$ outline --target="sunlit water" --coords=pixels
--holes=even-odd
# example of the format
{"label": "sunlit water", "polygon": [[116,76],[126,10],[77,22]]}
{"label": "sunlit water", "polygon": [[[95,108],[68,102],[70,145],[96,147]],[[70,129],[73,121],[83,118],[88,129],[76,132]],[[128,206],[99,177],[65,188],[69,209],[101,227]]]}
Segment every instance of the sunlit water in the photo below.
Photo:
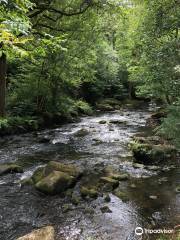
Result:
{"label": "sunlit water", "polygon": [[[178,181],[178,167],[166,172],[159,171],[157,172],[144,169],[135,169],[132,164],[132,158],[131,153],[128,148],[128,144],[134,134],[145,129],[146,120],[151,113],[146,109],[143,108],[138,110],[127,110],[117,112],[105,113],[98,113],[94,116],[82,118],[79,123],[68,124],[58,128],[39,132],[38,134],[26,134],[19,136],[7,137],[1,140],[0,151],[0,163],[7,162],[17,161],[24,165],[25,172],[21,174],[11,174],[0,177],[0,240],[13,240],[22,235],[36,228],[46,225],[52,225],[55,227],[57,240],[91,240],[95,239],[112,240],[140,239],[134,233],[135,227],[140,226],[147,228],[171,228],[179,223],[179,196],[175,191]],[[105,203],[102,196],[95,200],[83,201],[77,206],[72,205],[71,211],[63,212],[63,204],[68,203],[68,199],[58,196],[46,196],[27,186],[22,187],[19,183],[19,180],[30,177],[37,167],[45,165],[49,160],[54,160],[66,163],[72,163],[84,169],[87,175],[81,180],[87,183],[95,181],[99,170],[107,166],[111,166],[116,170],[129,173],[131,177],[129,181],[121,183],[121,187],[128,195],[131,201],[123,202],[111,193],[111,203]],[[113,213],[102,213],[99,208],[107,204]],[[81,128],[88,130],[88,134],[82,137],[75,136]],[[109,124],[108,122],[114,119],[122,120],[122,124]],[[47,143],[40,143],[42,138],[47,138],[51,141]],[[100,120],[107,120],[106,124],[99,124]],[[152,199],[148,196],[156,196],[158,199]],[[130,187],[133,183],[137,188]],[[151,236],[152,240],[157,237]],[[78,183],[75,189],[78,189]]]}

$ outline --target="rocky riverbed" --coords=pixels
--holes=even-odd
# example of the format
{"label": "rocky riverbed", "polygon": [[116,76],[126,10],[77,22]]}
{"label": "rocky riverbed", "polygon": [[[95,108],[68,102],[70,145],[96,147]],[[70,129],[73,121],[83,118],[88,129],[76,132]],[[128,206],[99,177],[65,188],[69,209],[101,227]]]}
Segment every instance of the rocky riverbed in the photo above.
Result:
{"label": "rocky riverbed", "polygon": [[[130,142],[137,133],[145,132],[148,136],[152,130],[145,125],[151,113],[147,106],[142,106],[141,108],[128,110],[128,108],[108,113],[97,112],[96,116],[84,117],[80,122],[65,125],[59,128],[16,136],[5,137],[0,140],[0,163],[5,165],[1,168],[0,185],[0,240],[14,240],[38,228],[46,226],[53,226],[55,230],[55,239],[60,240],[101,240],[123,240],[138,239],[134,231],[137,226],[148,228],[172,228],[179,223],[179,206],[180,201],[179,192],[177,188],[179,175],[178,161],[173,159],[163,166],[147,165],[140,163],[134,163],[132,153],[128,146]],[[72,184],[67,184],[63,191],[53,192],[41,191],[40,184],[36,187],[28,181],[39,168],[49,169],[53,163],[61,164],[61,172],[67,172],[62,166],[70,166],[82,173]],[[56,167],[55,179],[66,178],[65,174],[59,174]],[[11,168],[7,171],[7,163],[11,163]],[[151,236],[152,239],[157,239],[157,236]],[[73,173],[67,173],[72,177]]]}

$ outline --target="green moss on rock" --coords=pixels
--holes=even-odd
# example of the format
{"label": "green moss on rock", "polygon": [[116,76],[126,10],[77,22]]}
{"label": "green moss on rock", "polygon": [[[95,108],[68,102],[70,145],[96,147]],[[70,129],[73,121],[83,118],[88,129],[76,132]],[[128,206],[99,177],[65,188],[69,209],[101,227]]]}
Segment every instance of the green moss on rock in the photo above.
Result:
{"label": "green moss on rock", "polygon": [[75,178],[71,176],[66,173],[58,171],[52,171],[50,174],[35,184],[36,189],[37,189],[42,192],[48,194],[54,195],[55,194],[60,193],[66,190],[70,187],[75,183]]}
{"label": "green moss on rock", "polygon": [[73,177],[78,178],[82,175],[82,170],[73,165],[69,164],[64,164],[54,161],[50,161],[45,168],[45,172],[46,174],[51,172],[52,171],[58,171],[66,173]]}
{"label": "green moss on rock", "polygon": [[88,196],[92,198],[97,198],[98,197],[98,193],[97,190],[93,189],[94,188],[81,187],[80,192],[82,196],[83,197],[87,197]]}
{"label": "green moss on rock", "polygon": [[22,173],[23,171],[22,167],[16,164],[12,163],[7,163],[9,164],[0,164],[0,175],[2,175],[10,173]]}

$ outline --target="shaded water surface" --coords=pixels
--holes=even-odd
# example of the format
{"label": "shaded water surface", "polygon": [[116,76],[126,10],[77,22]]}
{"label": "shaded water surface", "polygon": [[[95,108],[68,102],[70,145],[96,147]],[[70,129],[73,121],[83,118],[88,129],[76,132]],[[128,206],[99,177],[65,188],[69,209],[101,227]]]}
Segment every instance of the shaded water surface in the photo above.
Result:
{"label": "shaded water surface", "polygon": [[[95,116],[87,117],[82,118],[79,123],[67,124],[60,128],[42,131],[37,134],[26,134],[19,136],[11,136],[0,140],[0,163],[17,161],[24,166],[25,172],[21,174],[10,174],[0,177],[0,240],[13,240],[27,233],[33,229],[46,225],[54,225],[56,232],[56,236],[58,240],[88,240],[92,239],[115,240],[139,239],[134,233],[135,227],[140,226],[147,228],[171,228],[179,223],[179,212],[180,214],[179,196],[175,191],[178,181],[179,169],[176,167],[168,171],[150,171],[144,168],[134,168],[132,162],[132,157],[128,148],[128,144],[133,135],[146,129],[145,124],[150,112],[146,109],[142,108],[137,110],[124,110],[123,112],[99,113]],[[44,165],[51,160],[67,163],[72,163],[84,169],[87,175],[81,180],[92,184],[96,179],[99,169],[110,166],[116,170],[129,173],[131,177],[129,181],[120,184],[121,189],[128,194],[130,201],[124,202],[112,194],[110,194],[111,202],[105,203],[102,196],[95,200],[81,201],[78,206],[72,205],[68,212],[64,210],[64,204],[69,203],[67,198],[63,198],[59,196],[46,196],[27,186],[22,187],[19,183],[19,180],[29,177],[38,166]],[[111,209],[112,213],[101,213],[100,208],[106,205]],[[76,133],[81,129],[87,130],[87,134],[78,138]],[[122,121],[118,124],[113,124],[108,122],[117,119]],[[108,121],[103,124],[98,123],[102,120]],[[157,236],[151,236],[152,239],[157,239]],[[49,140],[45,144],[44,138]],[[155,199],[150,197],[155,195]],[[77,183],[76,190],[79,187]]]}

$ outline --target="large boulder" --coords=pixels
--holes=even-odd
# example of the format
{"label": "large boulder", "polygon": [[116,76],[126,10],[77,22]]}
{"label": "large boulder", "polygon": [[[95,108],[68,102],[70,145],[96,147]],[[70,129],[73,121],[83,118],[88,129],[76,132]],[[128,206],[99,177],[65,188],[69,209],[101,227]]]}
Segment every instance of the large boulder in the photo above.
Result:
{"label": "large boulder", "polygon": [[0,175],[2,175],[10,173],[22,173],[23,171],[23,169],[18,165],[13,163],[10,163],[6,164],[0,164]]}
{"label": "large boulder", "polygon": [[58,171],[52,171],[51,173],[35,184],[35,187],[40,191],[44,193],[52,195],[60,193],[64,191],[70,187],[72,187],[75,182],[75,178],[66,173]]}
{"label": "large boulder", "polygon": [[160,144],[154,145],[156,144],[144,143],[140,143],[135,141],[131,143],[131,149],[133,153],[135,160],[135,162],[146,164],[149,165],[147,164],[153,165],[157,163],[157,164],[170,159],[174,159],[176,155],[176,150],[173,145]]}
{"label": "large boulder", "polygon": [[55,235],[54,228],[51,226],[48,226],[44,227],[40,229],[35,230],[28,234],[17,239],[18,240],[53,240],[55,239]]}
{"label": "large boulder", "polygon": [[31,178],[32,178],[33,183],[35,184],[41,180],[42,180],[42,177],[43,179],[46,175],[45,174],[45,167],[38,167],[40,168],[36,169]]}
{"label": "large boulder", "polygon": [[47,174],[51,172],[52,171],[58,171],[66,173],[73,177],[78,178],[81,176],[82,176],[82,170],[75,166],[71,164],[65,164],[54,161],[50,161],[45,168],[45,174]]}

